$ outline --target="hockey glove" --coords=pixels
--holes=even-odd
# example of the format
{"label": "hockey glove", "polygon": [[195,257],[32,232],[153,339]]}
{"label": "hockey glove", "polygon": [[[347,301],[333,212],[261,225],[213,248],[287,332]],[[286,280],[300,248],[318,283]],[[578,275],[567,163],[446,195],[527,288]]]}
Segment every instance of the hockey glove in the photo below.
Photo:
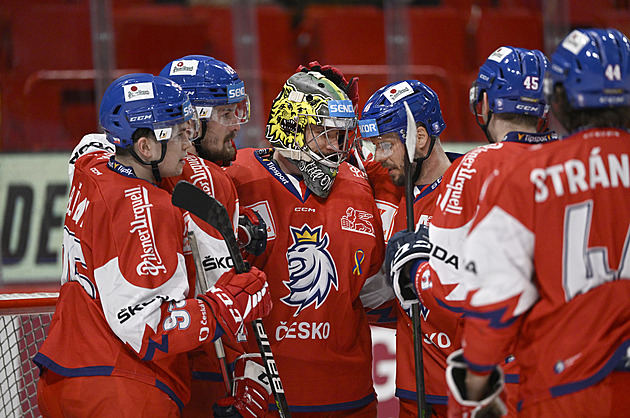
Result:
{"label": "hockey glove", "polygon": [[347,94],[352,103],[354,108],[357,109],[359,100],[358,83],[359,79],[358,77],[354,77],[348,82],[342,72],[338,68],[327,65],[322,65],[317,61],[313,61],[309,63],[309,68],[301,65],[297,68],[297,72],[301,72],[316,71],[324,75],[327,79],[331,81]]}
{"label": "hockey glove", "polygon": [[241,417],[250,418],[265,417],[267,413],[269,402],[271,398],[271,386],[259,353],[243,354],[237,358],[235,363],[234,378],[234,383],[232,396],[219,399],[213,407],[214,417]]}
{"label": "hockey glove", "polygon": [[213,287],[204,294],[197,296],[209,306],[217,321],[224,331],[229,332],[235,335],[241,332],[244,324],[265,316],[269,313],[272,307],[272,301],[268,289],[265,273],[254,267],[249,272],[238,274],[232,269],[224,273]]}
{"label": "hockey glove", "polygon": [[418,231],[413,232],[403,231],[399,231],[392,236],[388,242],[386,250],[385,265],[392,283],[395,293],[400,302],[402,307],[406,310],[410,309],[412,304],[418,303],[418,291],[415,285],[411,279],[415,272],[409,272],[411,265],[416,261],[428,261],[429,259],[432,246],[428,239],[428,229],[425,225],[421,225]]}
{"label": "hockey glove", "polygon": [[465,380],[468,372],[468,368],[463,356],[463,349],[459,349],[449,355],[447,359],[447,367],[446,372],[448,403],[447,414],[449,418],[458,418],[462,417],[479,418],[491,418],[503,416],[507,414],[507,409],[505,405],[504,378],[502,369],[498,366],[491,372],[487,384],[487,389],[485,397],[478,401],[468,400]]}
{"label": "hockey glove", "polygon": [[255,256],[261,255],[265,250],[267,243],[267,228],[266,224],[260,215],[255,211],[251,209],[241,207],[239,216],[238,229],[238,235],[237,240],[240,248]]}

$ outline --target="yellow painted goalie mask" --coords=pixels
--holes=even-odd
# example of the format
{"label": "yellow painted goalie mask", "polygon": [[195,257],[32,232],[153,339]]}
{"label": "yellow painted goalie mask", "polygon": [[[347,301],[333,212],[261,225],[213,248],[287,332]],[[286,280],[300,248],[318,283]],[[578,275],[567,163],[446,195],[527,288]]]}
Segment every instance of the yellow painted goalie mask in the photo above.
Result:
{"label": "yellow painted goalie mask", "polygon": [[274,100],[266,128],[266,138],[277,151],[298,167],[302,174],[308,188],[318,196],[326,197],[329,193],[338,171],[338,167],[347,157],[355,135],[357,119],[351,102],[346,94],[333,83],[317,71],[296,73],[288,79],[278,97]]}

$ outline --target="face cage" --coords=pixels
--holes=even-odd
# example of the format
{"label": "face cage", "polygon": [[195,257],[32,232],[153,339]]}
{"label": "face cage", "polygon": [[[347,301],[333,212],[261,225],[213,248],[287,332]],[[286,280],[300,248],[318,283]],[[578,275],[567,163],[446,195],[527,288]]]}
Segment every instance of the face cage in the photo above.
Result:
{"label": "face cage", "polygon": [[[310,130],[312,138],[308,142],[313,143],[315,149],[312,149],[306,141],[303,150],[307,152],[315,161],[319,162],[328,167],[335,168],[348,158],[350,152],[356,136],[357,125],[356,118],[348,118],[302,114],[298,114],[298,118],[313,119],[318,121],[317,125],[310,124],[306,125],[306,129]],[[322,142],[317,140],[322,137],[325,138],[325,147],[332,147],[333,153],[326,155],[327,150],[323,150],[319,147]],[[323,127],[322,133],[318,133],[313,131],[313,126]],[[306,132],[304,132],[305,137],[306,139]]]}
{"label": "face cage", "polygon": [[204,105],[197,102],[195,106],[201,120],[211,120],[227,127],[230,126],[240,125],[248,122],[250,117],[250,105],[249,96],[245,94],[245,98],[239,102],[222,105]]}

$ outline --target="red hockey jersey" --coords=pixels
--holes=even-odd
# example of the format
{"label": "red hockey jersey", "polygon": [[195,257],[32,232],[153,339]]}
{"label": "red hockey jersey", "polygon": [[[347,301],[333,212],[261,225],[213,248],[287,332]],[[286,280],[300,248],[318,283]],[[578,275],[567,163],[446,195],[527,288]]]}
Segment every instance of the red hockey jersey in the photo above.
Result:
{"label": "red hockey jersey", "polygon": [[272,150],[240,149],[236,161],[227,170],[235,184],[243,206],[257,210],[268,226],[268,241],[266,251],[258,257],[248,260],[267,274],[274,306],[269,316],[263,319],[289,404],[294,412],[343,410],[363,406],[374,400],[372,377],[372,351],[370,331],[359,294],[367,278],[377,273],[383,261],[384,249],[381,224],[370,186],[362,172],[345,164],[341,166],[328,198],[321,198],[311,193],[300,179],[283,172],[271,158]]}
{"label": "red hockey jersey", "polygon": [[472,368],[482,371],[500,362],[515,341],[515,354],[521,365],[521,396],[525,404],[578,391],[599,381],[614,369],[626,367],[627,351],[630,346],[630,311],[627,306],[630,299],[630,170],[630,134],[617,129],[589,129],[558,142],[531,148],[495,171],[482,196],[478,213],[464,247],[464,263],[466,290],[465,355]]}
{"label": "red hockey jersey", "polygon": [[109,152],[96,150],[75,159],[71,173],[72,181],[63,234],[63,261],[62,284],[59,298],[48,336],[34,360],[39,365],[65,376],[116,375],[138,380],[162,389],[181,407],[189,400],[190,374],[186,353],[211,340],[215,334],[216,324],[205,304],[195,299],[189,290],[195,279],[187,275],[186,264],[191,251],[183,252],[187,244],[185,223],[181,211],[172,205],[169,193],[133,175],[133,170],[115,161]]}

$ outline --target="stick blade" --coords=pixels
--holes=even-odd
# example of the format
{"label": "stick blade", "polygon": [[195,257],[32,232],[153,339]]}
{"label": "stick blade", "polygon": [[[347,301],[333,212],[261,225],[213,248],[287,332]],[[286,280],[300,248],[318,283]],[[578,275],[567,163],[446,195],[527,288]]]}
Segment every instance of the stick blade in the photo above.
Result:
{"label": "stick blade", "polygon": [[406,140],[405,142],[408,158],[410,163],[414,161],[415,151],[417,139],[417,128],[413,114],[410,109],[406,101],[403,103],[405,108],[407,120]]}
{"label": "stick blade", "polygon": [[172,201],[173,205],[188,211],[209,224],[216,229],[223,235],[227,227],[232,231],[232,223],[224,206],[215,198],[207,194],[201,189],[186,181],[179,181],[174,188],[172,195]]}

